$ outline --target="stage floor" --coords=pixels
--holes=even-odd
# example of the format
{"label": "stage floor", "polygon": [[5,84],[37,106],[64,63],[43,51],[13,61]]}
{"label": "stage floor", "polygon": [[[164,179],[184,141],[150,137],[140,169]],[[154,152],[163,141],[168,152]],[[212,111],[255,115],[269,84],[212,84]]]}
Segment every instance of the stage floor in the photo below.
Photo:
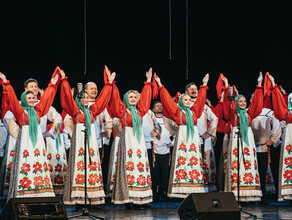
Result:
{"label": "stage floor", "polygon": [[[177,209],[182,202],[175,200],[168,202],[158,202],[150,204],[151,208],[146,209],[142,210],[126,210],[124,205],[119,205],[107,204],[94,207],[94,208],[90,213],[98,217],[101,217],[105,219],[113,219],[136,220],[145,220],[168,219],[170,220],[175,219],[179,219],[177,212]],[[269,201],[269,205],[251,204],[243,204],[243,210],[251,213],[257,215],[257,219],[272,220],[285,220],[292,219],[292,206],[287,202],[278,203],[278,202]],[[71,216],[80,213],[75,211],[75,206],[65,206],[69,216]],[[243,213],[241,215],[241,219],[254,219]],[[3,207],[4,203],[4,198],[2,197],[1,205],[0,210],[1,211]],[[77,219],[90,219],[87,217],[78,217]]]}

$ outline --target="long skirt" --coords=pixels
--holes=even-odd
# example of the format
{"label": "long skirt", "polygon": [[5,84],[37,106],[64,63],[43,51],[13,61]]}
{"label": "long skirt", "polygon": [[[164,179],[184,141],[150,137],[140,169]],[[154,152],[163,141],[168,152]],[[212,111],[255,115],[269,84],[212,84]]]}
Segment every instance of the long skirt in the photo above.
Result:
{"label": "long skirt", "polygon": [[11,173],[11,169],[14,156],[14,150],[16,142],[16,139],[14,138],[10,135],[8,135],[6,142],[6,146],[2,162],[1,167],[1,171],[0,190],[0,195],[2,195],[7,196],[8,194],[10,179]]}
{"label": "long skirt", "polygon": [[266,194],[275,194],[276,190],[273,177],[272,172],[270,166],[267,169],[266,180],[266,184],[265,191],[266,189]]}
{"label": "long skirt", "polygon": [[205,192],[204,186],[202,165],[203,165],[202,159],[201,148],[198,130],[196,126],[194,127],[195,129],[193,139],[190,135],[189,140],[186,140],[187,130],[186,125],[180,125],[178,130],[176,142],[173,150],[168,191],[168,197],[186,198],[190,193],[201,193]]}
{"label": "long skirt", "polygon": [[204,148],[203,167],[203,177],[205,192],[209,192],[216,191],[216,184],[215,186],[216,180],[216,165],[215,160],[214,147],[212,141],[212,137],[210,137],[205,140],[204,141]]}
{"label": "long skirt", "polygon": [[118,148],[118,155],[116,171],[114,183],[113,192],[112,202],[116,204],[134,203],[135,204],[146,204],[152,202],[152,197],[151,180],[149,164],[144,136],[142,131],[140,142],[138,141],[133,131],[133,127],[125,127],[120,137]]}
{"label": "long skirt", "polygon": [[42,134],[40,126],[38,124],[37,142],[34,147],[29,136],[29,125],[23,125],[20,129],[17,139],[14,152],[14,157],[11,169],[11,175],[9,188],[8,199],[18,197],[55,197],[48,167],[48,163],[45,147],[45,143]]}
{"label": "long skirt", "polygon": [[57,150],[57,148],[56,139],[49,138],[51,137],[46,138],[46,143],[47,153],[48,165],[52,182],[55,194],[58,195],[63,195],[65,179],[66,179],[67,164],[65,148],[64,147],[64,143],[63,138],[61,133],[60,136],[61,141],[60,145]]}
{"label": "long skirt", "polygon": [[285,137],[282,143],[280,158],[279,179],[279,201],[288,200],[292,200],[292,124],[287,124],[287,125],[284,136]]}
{"label": "long skirt", "polygon": [[[64,203],[68,205],[79,204],[84,204],[85,200],[85,183],[87,187],[87,203],[92,205],[103,204],[105,195],[104,191],[102,173],[101,167],[100,158],[94,125],[91,125],[91,134],[89,142],[89,147],[87,144],[87,151],[86,156],[87,164],[85,164],[84,132],[85,126],[81,123],[77,123],[74,130],[72,139],[68,164],[68,168],[66,176],[64,195]],[[85,165],[87,168],[87,179],[85,179]]]}
{"label": "long skirt", "polygon": [[116,172],[117,162],[118,156],[117,158],[118,152],[118,146],[120,137],[116,136],[113,141],[112,144],[110,155],[109,165],[108,176],[108,181],[106,195],[108,197],[112,197],[112,195],[114,184]]}
{"label": "long skirt", "polygon": [[259,174],[257,165],[256,148],[252,131],[250,127],[248,129],[248,139],[249,143],[245,143],[242,139],[243,148],[241,144],[241,140],[239,140],[239,162],[240,166],[238,179],[238,161],[237,157],[238,147],[238,137],[237,139],[238,132],[238,128],[233,126],[230,136],[230,140],[228,149],[227,162],[227,170],[225,191],[229,192],[233,192],[238,200],[238,187],[237,183],[239,178],[239,185],[240,201],[260,201],[262,196],[262,192],[260,186]]}

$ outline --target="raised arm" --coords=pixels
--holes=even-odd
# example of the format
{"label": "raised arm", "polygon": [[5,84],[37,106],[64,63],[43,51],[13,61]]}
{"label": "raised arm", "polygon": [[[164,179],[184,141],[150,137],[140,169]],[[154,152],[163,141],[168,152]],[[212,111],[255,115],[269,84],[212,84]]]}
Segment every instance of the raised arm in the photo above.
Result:
{"label": "raised arm", "polygon": [[247,112],[251,118],[252,119],[257,118],[255,117],[259,116],[262,111],[263,105],[263,92],[262,81],[263,79],[262,74],[261,72],[258,78],[258,84],[255,92],[248,109]]}
{"label": "raised arm", "polygon": [[156,75],[154,75],[156,81],[159,87],[160,99],[162,104],[163,110],[163,115],[168,118],[174,120],[176,120],[177,116],[179,116],[180,109],[179,108],[177,105],[177,104],[173,99],[167,90],[161,83],[161,82],[160,78]]}
{"label": "raised arm", "polygon": [[69,84],[67,80],[67,78],[63,72],[63,70],[61,73],[62,79],[60,96],[61,100],[61,105],[63,109],[66,113],[72,117],[74,117],[77,115],[78,111],[78,107],[73,97],[73,96],[70,85]]}
{"label": "raised arm", "polygon": [[51,81],[48,86],[46,90],[44,92],[40,99],[40,101],[35,107],[35,109],[40,111],[42,117],[45,113],[46,115],[53,103],[54,99],[57,89],[58,84],[57,84],[59,77],[59,75],[54,75],[56,76],[52,77]]}
{"label": "raised arm", "polygon": [[126,111],[126,107],[125,103],[122,102],[120,98],[120,94],[118,89],[116,85],[114,84],[111,98],[110,103],[108,107],[109,112],[112,117],[122,118]]}
{"label": "raised arm", "polygon": [[150,68],[149,71],[146,72],[146,76],[147,80],[144,84],[145,84],[143,88],[141,93],[140,98],[137,104],[137,109],[142,115],[143,116],[147,113],[150,107],[152,95],[152,84],[151,80],[152,76],[152,68]]}
{"label": "raised arm", "polygon": [[204,78],[203,79],[203,85],[200,87],[199,91],[198,96],[194,104],[191,109],[195,112],[197,118],[200,118],[204,109],[204,108],[206,101],[207,92],[208,88],[207,84],[209,80],[209,74],[206,74]]}
{"label": "raised arm", "polygon": [[23,109],[17,98],[15,93],[14,90],[10,84],[10,81],[6,79],[6,76],[0,72],[0,79],[3,81],[2,84],[4,88],[3,93],[5,93],[6,94],[8,99],[5,101],[8,101],[9,106],[11,111],[14,115],[16,119],[23,113]]}

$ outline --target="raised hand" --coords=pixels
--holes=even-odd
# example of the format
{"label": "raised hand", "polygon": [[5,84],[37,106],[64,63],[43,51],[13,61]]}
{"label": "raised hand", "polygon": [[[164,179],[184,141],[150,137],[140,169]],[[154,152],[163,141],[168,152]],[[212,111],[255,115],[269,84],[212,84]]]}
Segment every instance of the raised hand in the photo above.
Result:
{"label": "raised hand", "polygon": [[152,68],[150,68],[148,72],[147,70],[146,73],[147,82],[151,82],[152,74]]}
{"label": "raised hand", "polygon": [[62,70],[60,70],[61,79],[65,78],[66,76],[65,72]]}
{"label": "raised hand", "polygon": [[228,79],[223,75],[222,74],[222,79],[224,83],[226,88],[228,88]]}
{"label": "raised hand", "polygon": [[160,88],[161,85],[162,87],[161,80],[156,74],[155,72],[154,77],[154,78]]}
{"label": "raised hand", "polygon": [[58,81],[59,77],[59,75],[57,74],[51,79],[51,83],[55,85]]}
{"label": "raised hand", "polygon": [[263,78],[262,71],[261,73],[260,71],[259,76],[257,80],[258,82],[258,86],[261,86],[262,84]]}
{"label": "raised hand", "polygon": [[109,83],[112,83],[114,80],[116,76],[116,74],[114,71],[113,73],[109,73],[108,78]]}
{"label": "raised hand", "polygon": [[272,86],[275,86],[275,82],[274,78],[270,73],[268,76],[270,80]]}
{"label": "raised hand", "polygon": [[0,71],[0,80],[1,78],[3,82],[6,83],[7,81],[6,76],[2,73]]}
{"label": "raised hand", "polygon": [[40,95],[41,97],[43,95],[44,91],[43,89],[39,88],[38,87],[38,92]]}
{"label": "raised hand", "polygon": [[209,80],[209,74],[208,73],[204,76],[203,81],[203,85],[206,86]]}

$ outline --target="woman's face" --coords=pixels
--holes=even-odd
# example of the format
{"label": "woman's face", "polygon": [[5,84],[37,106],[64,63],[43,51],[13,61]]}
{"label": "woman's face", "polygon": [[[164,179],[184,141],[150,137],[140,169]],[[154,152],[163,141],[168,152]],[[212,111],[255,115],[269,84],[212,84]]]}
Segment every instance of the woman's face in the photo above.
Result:
{"label": "woman's face", "polygon": [[30,107],[33,107],[37,100],[36,99],[34,94],[30,93],[29,92],[26,96],[28,104]]}
{"label": "woman's face", "polygon": [[[89,99],[90,101],[88,94],[86,93],[84,93],[84,106],[87,107],[89,103]],[[83,105],[83,99],[80,99],[80,100]]]}
{"label": "woman's face", "polygon": [[243,97],[243,96],[239,98],[238,101],[238,105],[240,109],[245,109],[247,105],[245,97]]}
{"label": "woman's face", "polygon": [[192,103],[191,101],[191,97],[189,95],[185,95],[182,97],[182,101],[186,108],[187,107],[191,107]]}
{"label": "woman's face", "polygon": [[128,99],[129,103],[131,106],[135,106],[137,104],[138,100],[137,101],[137,96],[134,92],[130,92],[129,94],[128,92]]}

